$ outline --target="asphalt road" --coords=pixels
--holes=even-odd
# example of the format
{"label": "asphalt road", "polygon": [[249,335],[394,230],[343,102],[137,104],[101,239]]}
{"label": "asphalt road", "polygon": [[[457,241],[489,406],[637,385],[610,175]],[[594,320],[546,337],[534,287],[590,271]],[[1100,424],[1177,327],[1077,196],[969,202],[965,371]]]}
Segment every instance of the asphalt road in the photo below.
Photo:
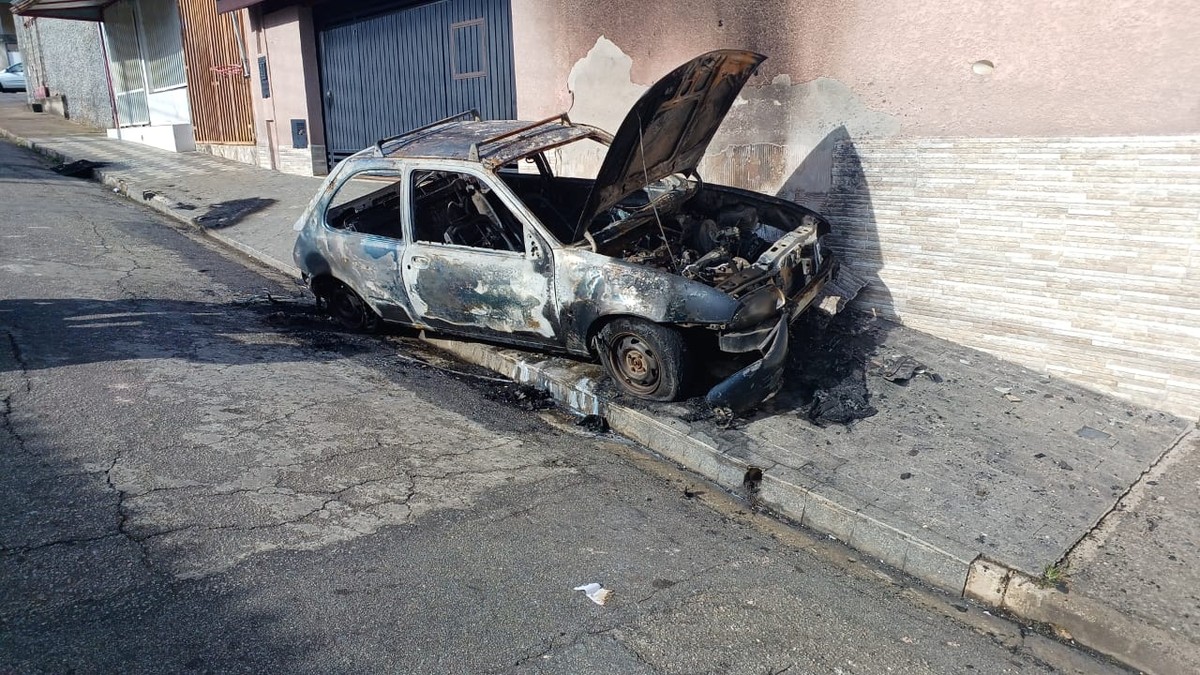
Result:
{"label": "asphalt road", "polygon": [[[0,657],[3,672],[790,673],[911,673],[1104,672],[1112,667],[956,600],[925,591],[845,550],[747,512],[740,503],[616,440],[578,430],[562,419],[511,401],[511,389],[444,362],[407,336],[345,336],[312,315],[302,289],[172,225],[94,184],[55,175],[34,154],[0,143]],[[598,581],[614,591],[606,606],[595,605],[572,587]]]}

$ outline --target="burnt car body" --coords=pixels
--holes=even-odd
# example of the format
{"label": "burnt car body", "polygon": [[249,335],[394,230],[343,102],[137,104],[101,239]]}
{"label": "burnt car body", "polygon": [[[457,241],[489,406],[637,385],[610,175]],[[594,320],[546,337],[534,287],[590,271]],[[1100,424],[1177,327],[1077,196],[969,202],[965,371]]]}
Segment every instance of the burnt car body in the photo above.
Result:
{"label": "burnt car body", "polygon": [[[830,226],[819,214],[791,202],[744,190],[703,183],[695,170],[722,119],[763,57],[750,51],[722,50],[704,54],[676,69],[650,88],[633,107],[615,136],[595,127],[571,122],[565,115],[538,122],[482,121],[468,112],[377,143],[338,164],[296,224],[295,260],[322,307],[350,327],[367,328],[382,320],[460,336],[599,359],[619,386],[632,395],[653,400],[673,400],[685,394],[699,354],[714,350],[749,364],[715,384],[706,397],[714,407],[740,410],[767,399],[779,389],[788,341],[788,323],[814,305],[834,313],[846,298],[823,301],[838,267],[821,243]],[[582,140],[608,146],[595,179],[557,176],[550,164]]]}

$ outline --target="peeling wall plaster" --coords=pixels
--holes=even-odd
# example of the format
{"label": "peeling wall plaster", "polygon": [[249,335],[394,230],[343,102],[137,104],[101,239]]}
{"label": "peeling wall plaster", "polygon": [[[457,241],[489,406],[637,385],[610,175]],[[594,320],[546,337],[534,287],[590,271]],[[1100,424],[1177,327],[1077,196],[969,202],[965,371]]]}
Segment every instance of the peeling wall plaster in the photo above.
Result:
{"label": "peeling wall plaster", "polygon": [[593,125],[615,133],[625,115],[649,85],[633,83],[631,76],[633,60],[614,43],[601,35],[586,55],[575,63],[567,77],[567,86],[573,98],[569,114],[573,121]]}

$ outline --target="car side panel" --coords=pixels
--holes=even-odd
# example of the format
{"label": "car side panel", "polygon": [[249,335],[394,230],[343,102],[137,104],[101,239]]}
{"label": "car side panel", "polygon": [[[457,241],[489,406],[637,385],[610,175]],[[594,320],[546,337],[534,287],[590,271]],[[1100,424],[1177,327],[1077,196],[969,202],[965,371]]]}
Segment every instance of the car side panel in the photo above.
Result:
{"label": "car side panel", "polygon": [[556,282],[561,303],[561,324],[567,339],[566,344],[568,351],[579,354],[588,354],[587,340],[599,320],[611,316],[633,316],[658,323],[675,324],[718,325],[727,323],[739,307],[736,300],[709,286],[649,267],[628,263],[581,249],[560,249],[557,253],[558,272]]}
{"label": "car side panel", "polygon": [[402,280],[401,263],[406,243],[398,239],[331,228],[325,224],[325,212],[339,187],[356,174],[370,170],[396,172],[401,170],[395,162],[352,157],[340,164],[326,181],[297,224],[300,231],[293,252],[294,260],[303,273],[311,277],[327,274],[346,284],[386,320],[411,324],[415,317]]}

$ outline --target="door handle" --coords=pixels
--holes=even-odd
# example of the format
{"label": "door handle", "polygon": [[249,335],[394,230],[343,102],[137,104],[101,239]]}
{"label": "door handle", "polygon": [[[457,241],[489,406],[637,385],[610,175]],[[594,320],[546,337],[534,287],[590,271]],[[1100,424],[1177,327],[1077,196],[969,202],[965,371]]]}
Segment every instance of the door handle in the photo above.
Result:
{"label": "door handle", "polygon": [[427,269],[429,265],[429,259],[424,256],[416,255],[411,258],[409,268],[415,267],[417,269]]}

